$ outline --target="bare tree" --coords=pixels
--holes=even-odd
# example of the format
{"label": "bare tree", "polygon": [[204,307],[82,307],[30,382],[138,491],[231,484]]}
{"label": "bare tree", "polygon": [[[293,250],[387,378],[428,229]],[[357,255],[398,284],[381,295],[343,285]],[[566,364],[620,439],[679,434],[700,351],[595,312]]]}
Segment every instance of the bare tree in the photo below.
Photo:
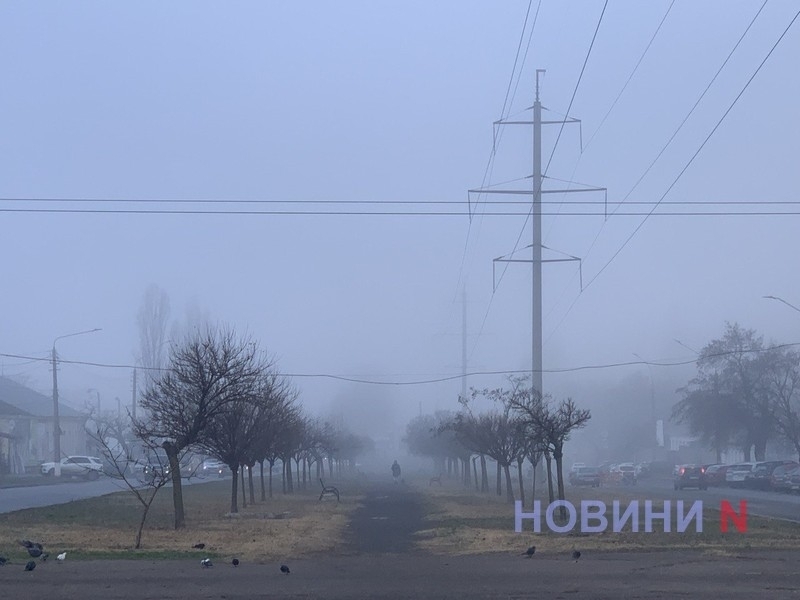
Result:
{"label": "bare tree", "polygon": [[[150,509],[158,491],[170,481],[168,469],[164,468],[152,470],[149,476],[145,476],[143,470],[144,465],[135,457],[131,446],[117,443],[117,433],[108,423],[98,422],[96,430],[89,434],[97,446],[105,462],[105,471],[108,476],[124,482],[128,489],[142,506],[141,516],[135,537],[134,549],[139,549],[141,545],[142,533]],[[149,450],[155,450],[155,446],[149,446]],[[142,441],[146,446],[147,441]]]}
{"label": "bare tree", "polygon": [[185,515],[182,493],[179,458],[181,451],[201,442],[211,422],[230,404],[249,399],[259,378],[267,366],[255,343],[248,338],[238,338],[231,329],[209,327],[206,331],[190,334],[183,343],[172,345],[168,369],[149,385],[143,394],[142,405],[147,413],[146,417],[135,422],[138,437],[157,443],[164,449],[169,459],[173,486],[174,523],[176,529],[185,526]]}

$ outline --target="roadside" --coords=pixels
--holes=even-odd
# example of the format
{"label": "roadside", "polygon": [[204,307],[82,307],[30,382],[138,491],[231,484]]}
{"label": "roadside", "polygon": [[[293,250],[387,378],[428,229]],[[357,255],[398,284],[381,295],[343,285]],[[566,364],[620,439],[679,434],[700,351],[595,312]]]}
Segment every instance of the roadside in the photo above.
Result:
{"label": "roadside", "polygon": [[[431,598],[456,599],[497,598],[535,598],[610,599],[629,598],[670,599],[681,597],[737,600],[797,598],[800,576],[794,566],[800,561],[800,551],[786,552],[751,552],[729,556],[711,556],[695,551],[669,551],[662,553],[611,553],[585,552],[578,563],[560,555],[537,554],[530,560],[513,553],[467,556],[455,558],[410,554],[331,556],[261,563],[259,556],[240,554],[241,565],[234,569],[227,560],[214,561],[214,568],[202,569],[198,560],[92,561],[59,563],[40,563],[32,573],[25,572],[20,562],[2,567],[3,594],[10,598],[102,598],[110,600],[148,599],[183,600],[202,598],[250,599],[255,597],[284,598],[325,598],[329,600]],[[291,575],[280,573],[279,566],[284,562],[291,568]]]}

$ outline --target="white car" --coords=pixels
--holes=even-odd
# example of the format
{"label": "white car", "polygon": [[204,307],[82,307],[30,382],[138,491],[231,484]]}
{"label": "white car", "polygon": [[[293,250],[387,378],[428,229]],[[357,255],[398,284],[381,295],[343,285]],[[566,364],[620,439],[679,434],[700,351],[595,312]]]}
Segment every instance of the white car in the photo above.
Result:
{"label": "white car", "polygon": [[[70,456],[60,460],[60,465],[61,475],[65,475],[69,476],[74,475],[80,476],[93,480],[98,478],[103,471],[102,461],[98,457],[80,456]],[[56,462],[46,462],[41,465],[41,471],[44,476],[54,476],[56,468]]]}
{"label": "white car", "polygon": [[733,487],[743,487],[746,481],[751,475],[757,463],[753,462],[743,463],[730,466],[727,470],[725,479],[728,486]]}

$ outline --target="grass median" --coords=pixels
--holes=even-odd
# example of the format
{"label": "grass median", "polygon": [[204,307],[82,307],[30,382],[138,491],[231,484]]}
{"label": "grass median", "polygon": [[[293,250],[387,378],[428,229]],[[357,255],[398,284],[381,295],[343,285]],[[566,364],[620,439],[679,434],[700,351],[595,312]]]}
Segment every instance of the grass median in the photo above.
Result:
{"label": "grass median", "polygon": [[[717,506],[703,505],[703,532],[696,532],[693,520],[685,532],[677,532],[675,502],[671,508],[671,532],[665,532],[663,522],[655,519],[652,533],[644,533],[644,499],[639,499],[639,532],[633,532],[629,523],[618,533],[613,532],[612,502],[620,499],[620,513],[637,497],[622,490],[581,488],[568,488],[567,497],[579,513],[581,500],[600,500],[607,505],[608,528],[600,533],[584,533],[580,531],[580,514],[574,529],[568,533],[556,533],[549,530],[543,514],[540,534],[533,532],[532,520],[523,520],[521,533],[515,533],[515,509],[508,501],[493,494],[483,494],[453,484],[443,487],[419,486],[426,499],[427,508],[426,529],[417,533],[417,544],[420,549],[440,554],[467,554],[491,552],[520,552],[535,544],[537,554],[567,553],[574,549],[612,551],[650,551],[688,549],[701,550],[711,554],[735,554],[754,549],[795,549],[800,547],[800,524],[775,519],[747,516],[747,532],[740,533],[732,525],[726,533],[720,532],[720,513]],[[653,512],[662,512],[664,504],[653,497]],[[544,512],[549,503],[543,497],[540,504]],[[529,499],[523,511],[531,511]],[[692,503],[686,503],[687,512]]]}
{"label": "grass median", "polygon": [[[0,515],[0,555],[19,560],[26,556],[24,549],[16,544],[16,540],[25,539],[41,542],[51,555],[67,550],[70,559],[91,558],[114,558],[245,557],[251,563],[298,557],[320,552],[334,552],[344,547],[344,535],[349,516],[359,505],[360,493],[356,483],[341,483],[341,503],[328,497],[319,502],[319,491],[312,486],[288,496],[278,492],[273,498],[239,507],[239,513],[230,515],[230,479],[183,487],[186,527],[176,531],[172,526],[172,487],[161,489],[151,507],[143,533],[141,548],[134,551],[133,544],[143,508],[129,491],[46,507],[27,509]],[[200,542],[206,545],[202,550],[192,548]]]}

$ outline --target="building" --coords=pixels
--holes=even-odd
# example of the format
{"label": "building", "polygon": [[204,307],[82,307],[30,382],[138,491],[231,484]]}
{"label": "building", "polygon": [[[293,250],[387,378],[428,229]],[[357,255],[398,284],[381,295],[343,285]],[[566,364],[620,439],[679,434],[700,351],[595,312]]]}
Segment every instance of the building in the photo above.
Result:
{"label": "building", "polygon": [[[54,460],[53,399],[5,377],[0,377],[0,474],[20,474],[26,472],[36,472],[42,462]],[[81,455],[87,452],[86,416],[59,402],[59,417],[61,433],[61,447],[62,457],[76,454]]]}

